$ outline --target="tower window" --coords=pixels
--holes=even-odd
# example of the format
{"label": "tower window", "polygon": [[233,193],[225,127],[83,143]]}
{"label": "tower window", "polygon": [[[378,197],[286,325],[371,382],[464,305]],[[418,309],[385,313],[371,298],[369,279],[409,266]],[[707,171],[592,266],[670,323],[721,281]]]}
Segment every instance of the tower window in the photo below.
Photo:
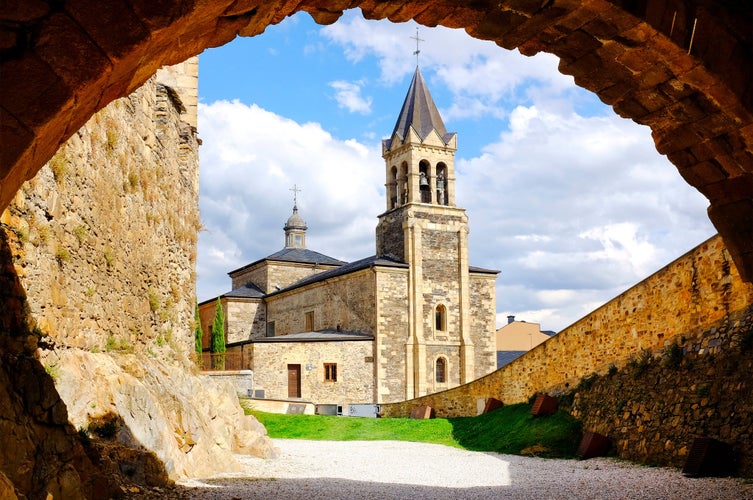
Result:
{"label": "tower window", "polygon": [[274,337],[275,335],[275,321],[271,321],[267,323],[266,332],[266,337]]}
{"label": "tower window", "polygon": [[435,330],[443,332],[447,330],[446,317],[446,310],[445,306],[440,304],[436,307],[435,312]]}
{"label": "tower window", "polygon": [[446,383],[446,362],[445,358],[441,357],[436,360],[435,369],[435,381],[438,383]]}
{"label": "tower window", "polygon": [[314,311],[310,311],[305,313],[305,331],[309,332],[314,331]]}
{"label": "tower window", "polygon": [[431,175],[429,170],[430,166],[426,160],[422,160],[419,164],[419,179],[420,201],[423,203],[431,203],[431,184],[430,175]]}
{"label": "tower window", "polygon": [[447,168],[445,164],[441,162],[437,164],[436,189],[436,203],[440,205],[448,205],[447,180]]}

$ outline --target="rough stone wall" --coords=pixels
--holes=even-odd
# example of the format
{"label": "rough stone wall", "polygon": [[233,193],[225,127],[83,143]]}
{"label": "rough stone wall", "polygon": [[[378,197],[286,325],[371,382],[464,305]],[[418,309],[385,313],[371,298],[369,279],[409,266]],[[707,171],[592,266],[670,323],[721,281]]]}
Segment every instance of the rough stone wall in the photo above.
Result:
{"label": "rough stone wall", "polygon": [[226,310],[226,343],[233,343],[264,336],[266,332],[266,308],[265,304],[258,300],[227,299],[224,303]]}
{"label": "rough stone wall", "polygon": [[[265,398],[278,399],[288,399],[288,364],[301,364],[301,399],[320,404],[371,403],[374,397],[373,372],[373,343],[369,341],[344,341],[342,342],[274,342],[253,344],[255,390],[265,390]],[[324,363],[337,363],[337,382],[324,382]]]}
{"label": "rough stone wall", "polygon": [[508,404],[525,401],[537,392],[557,392],[576,385],[581,379],[594,373],[606,373],[612,365],[623,367],[643,350],[655,351],[662,350],[683,337],[692,338],[753,305],[753,286],[742,281],[720,237],[715,236],[697,247],[505,367],[471,383],[437,394],[382,408],[386,416],[407,416],[414,404],[429,404],[442,416],[476,415],[478,399],[494,397]]}
{"label": "rough stone wall", "polygon": [[[461,336],[460,331],[460,294],[459,265],[458,258],[459,236],[456,231],[448,231],[444,227],[437,229],[421,229],[421,266],[423,301],[423,325],[424,341],[458,342]],[[446,309],[446,331],[437,331],[435,327],[435,310],[438,305],[444,305]]]}
{"label": "rough stone wall", "polygon": [[[745,310],[732,314],[711,328],[691,336],[681,336],[663,350],[642,353],[621,369],[613,369],[603,376],[584,379],[571,393],[561,399],[561,406],[583,421],[585,427],[610,437],[614,453],[623,458],[658,465],[683,466],[695,437],[710,437],[735,446],[738,452],[740,474],[749,477],[753,476],[753,380],[750,375],[753,370],[753,306]],[[570,407],[566,401],[573,401]]]}
{"label": "rough stone wall", "polygon": [[332,266],[327,266],[311,264],[284,263],[282,262],[271,262],[268,264],[267,289],[268,294],[272,292],[278,287],[284,288],[308,276],[333,268]]}
{"label": "rough stone wall", "polygon": [[265,292],[269,291],[267,274],[268,272],[268,263],[261,263],[249,269],[231,275],[232,282],[231,289],[237,289],[247,284],[251,283],[258,287]]}
{"label": "rough stone wall", "polygon": [[376,293],[374,271],[367,270],[319,283],[267,298],[267,321],[275,321],[275,336],[304,332],[306,328],[305,314],[311,310],[314,314],[314,330],[335,329],[339,324],[342,330],[371,333],[375,332],[375,307]]}
{"label": "rough stone wall", "polygon": [[378,291],[376,307],[376,316],[377,328],[375,333],[376,341],[376,354],[377,402],[391,402],[400,401],[406,398],[406,379],[407,375],[406,366],[406,345],[410,339],[408,292],[408,269],[379,269],[376,276],[376,286]]}
{"label": "rough stone wall", "polygon": [[236,275],[232,276],[232,285],[233,289],[240,287],[250,282],[254,284],[267,293],[272,293],[278,288],[284,288],[308,276],[337,267],[336,266],[317,264],[308,264],[289,262],[267,261],[259,264],[252,269]]}
{"label": "rough stone wall", "polygon": [[18,245],[13,249],[15,262],[27,294],[30,311],[40,329],[56,344],[102,351],[118,350],[159,351],[168,343],[174,352],[191,352],[190,326],[193,315],[196,235],[199,227],[198,204],[198,146],[194,132],[181,118],[179,108],[170,92],[153,77],[144,87],[99,112],[65,144],[38,175],[24,185],[3,217],[18,235]]}
{"label": "rough stone wall", "polygon": [[470,305],[472,313],[470,315],[470,337],[474,347],[474,359],[475,378],[483,377],[496,369],[496,275],[480,274],[471,274],[469,284]]}
{"label": "rough stone wall", "polygon": [[[198,160],[195,130],[187,123],[180,89],[169,89],[155,76],[131,96],[116,101],[98,113],[68,141],[37,176],[25,184],[1,217],[2,265],[0,304],[3,319],[0,323],[0,386],[12,389],[0,391],[0,401],[5,429],[0,460],[0,471],[12,481],[20,494],[43,499],[48,491],[56,498],[110,498],[118,482],[138,481],[143,485],[160,485],[171,479],[217,473],[219,468],[235,464],[232,453],[273,454],[273,448],[254,418],[246,420],[230,387],[203,388],[187,358],[193,352],[194,265],[198,215]],[[89,425],[110,417],[121,423],[112,440],[83,440],[68,419],[85,432]],[[204,412],[192,397],[211,402],[222,413]],[[121,465],[135,473],[125,477]],[[128,358],[127,367],[114,361]],[[154,419],[163,421],[155,430]],[[160,433],[160,439],[145,439]]]}
{"label": "rough stone wall", "polygon": [[399,208],[379,216],[379,222],[376,229],[376,255],[380,257],[386,256],[402,262],[405,262],[405,238],[403,225],[407,212],[405,208]]}

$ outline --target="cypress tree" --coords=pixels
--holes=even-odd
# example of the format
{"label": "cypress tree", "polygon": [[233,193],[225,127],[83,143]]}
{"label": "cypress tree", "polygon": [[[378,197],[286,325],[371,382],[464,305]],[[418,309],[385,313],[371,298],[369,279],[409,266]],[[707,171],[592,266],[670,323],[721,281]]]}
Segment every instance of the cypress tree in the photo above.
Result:
{"label": "cypress tree", "polygon": [[197,355],[197,363],[200,368],[202,364],[203,340],[203,330],[201,324],[198,304],[197,302],[195,309],[195,328],[194,332],[195,338],[195,351]]}
{"label": "cypress tree", "polygon": [[212,325],[211,336],[211,353],[213,354],[212,359],[212,368],[216,370],[224,370],[225,360],[224,353],[226,352],[225,339],[224,314],[220,299],[218,298],[216,304],[215,314]]}

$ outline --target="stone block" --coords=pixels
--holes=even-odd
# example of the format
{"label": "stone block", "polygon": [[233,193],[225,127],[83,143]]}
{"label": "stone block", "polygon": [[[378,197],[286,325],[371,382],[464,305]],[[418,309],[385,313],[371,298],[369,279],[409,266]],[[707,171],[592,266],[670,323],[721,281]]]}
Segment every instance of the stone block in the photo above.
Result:
{"label": "stone block", "polygon": [[589,458],[605,456],[609,448],[610,444],[608,437],[605,436],[594,431],[588,430],[584,434],[576,454],[580,459],[589,459]]}
{"label": "stone block", "polygon": [[435,418],[435,412],[433,408],[427,405],[420,405],[412,407],[410,418],[413,419],[430,419]]}
{"label": "stone block", "polygon": [[483,412],[483,414],[490,413],[490,412],[502,407],[504,404],[503,402],[495,398],[487,398],[486,401]]}
{"label": "stone block", "polygon": [[550,415],[555,413],[557,409],[558,403],[556,399],[544,393],[542,393],[537,396],[531,411],[532,415],[537,416],[545,416]]}

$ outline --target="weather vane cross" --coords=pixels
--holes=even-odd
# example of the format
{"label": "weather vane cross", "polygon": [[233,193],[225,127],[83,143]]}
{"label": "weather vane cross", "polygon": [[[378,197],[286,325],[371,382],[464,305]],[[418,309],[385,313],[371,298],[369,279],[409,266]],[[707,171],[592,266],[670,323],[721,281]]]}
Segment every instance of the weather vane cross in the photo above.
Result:
{"label": "weather vane cross", "polygon": [[419,29],[420,28],[416,27],[416,35],[413,37],[408,37],[415,40],[416,42],[416,49],[413,54],[416,56],[417,65],[418,67],[418,59],[420,52],[419,43],[426,40],[419,38],[419,34],[418,33]]}
{"label": "weather vane cross", "polygon": [[299,188],[298,189],[297,184],[294,184],[293,188],[290,188],[290,192],[291,190],[294,194],[294,207],[297,207],[297,193],[298,193],[302,191],[303,190]]}

